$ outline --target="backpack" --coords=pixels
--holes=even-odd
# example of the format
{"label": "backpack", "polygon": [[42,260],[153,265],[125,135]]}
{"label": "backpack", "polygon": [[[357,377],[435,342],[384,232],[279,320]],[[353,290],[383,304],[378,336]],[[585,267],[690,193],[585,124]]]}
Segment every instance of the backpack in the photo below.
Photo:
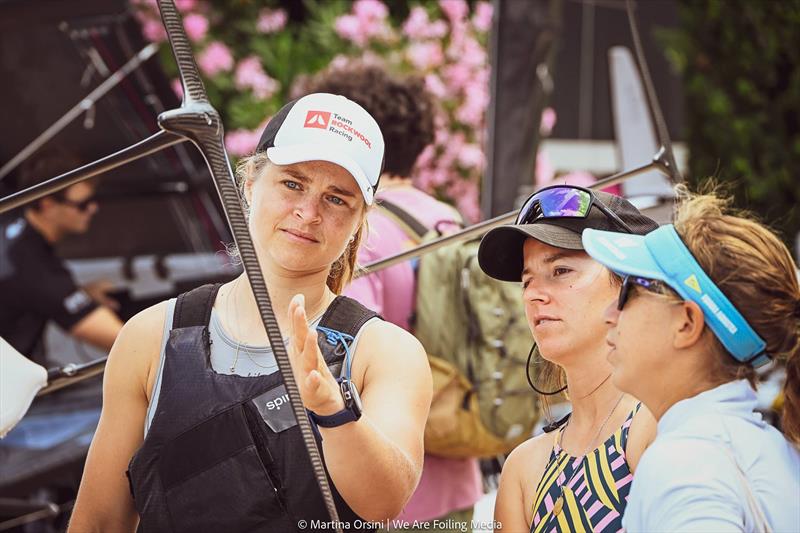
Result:
{"label": "backpack", "polygon": [[[496,280],[483,273],[477,262],[478,238],[464,242],[456,242],[420,257],[416,267],[417,289],[413,332],[427,351],[433,377],[433,399],[424,434],[426,453],[450,458],[489,457],[507,453],[530,436],[539,417],[539,409],[536,395],[529,387],[526,375],[527,356],[533,343],[525,314],[519,285]],[[441,237],[439,229],[430,230],[399,206],[383,200],[380,204],[384,213],[399,224],[416,245]]]}

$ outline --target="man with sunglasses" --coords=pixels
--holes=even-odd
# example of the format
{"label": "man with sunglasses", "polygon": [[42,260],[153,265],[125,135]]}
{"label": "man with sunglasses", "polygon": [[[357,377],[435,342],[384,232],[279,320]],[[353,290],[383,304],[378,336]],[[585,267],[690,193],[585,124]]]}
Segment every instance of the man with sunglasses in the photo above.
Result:
{"label": "man with sunglasses", "polygon": [[[41,364],[45,363],[43,336],[46,323],[51,320],[75,337],[105,350],[109,350],[122,326],[122,322],[104,302],[101,294],[91,288],[82,288],[77,285],[61,259],[56,255],[54,246],[66,236],[85,234],[98,207],[94,197],[94,185],[89,182],[81,182],[26,206],[15,216],[0,223],[0,336],[7,340],[16,350]],[[18,184],[21,189],[79,166],[79,161],[67,154],[53,153],[39,157],[22,168]]]}

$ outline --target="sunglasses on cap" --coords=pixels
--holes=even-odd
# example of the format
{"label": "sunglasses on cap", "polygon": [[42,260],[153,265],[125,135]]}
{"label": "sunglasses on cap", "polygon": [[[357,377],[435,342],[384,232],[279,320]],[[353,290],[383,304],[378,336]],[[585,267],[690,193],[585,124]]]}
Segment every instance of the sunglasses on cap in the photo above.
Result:
{"label": "sunglasses on cap", "polygon": [[540,190],[531,195],[523,205],[517,217],[515,225],[531,224],[538,220],[548,218],[587,218],[592,207],[596,207],[621,229],[628,233],[634,233],[631,227],[624,222],[614,213],[589,189],[568,185],[554,185]]}
{"label": "sunglasses on cap", "polygon": [[71,200],[62,196],[58,196],[57,199],[58,203],[71,206],[79,211],[84,212],[88,210],[89,206],[95,203],[96,201],[94,197],[90,197],[80,201]]}
{"label": "sunglasses on cap", "polygon": [[617,310],[622,311],[631,294],[631,287],[635,285],[636,286],[641,287],[650,292],[658,294],[663,294],[667,286],[663,283],[659,281],[635,276],[624,276],[619,295]]}

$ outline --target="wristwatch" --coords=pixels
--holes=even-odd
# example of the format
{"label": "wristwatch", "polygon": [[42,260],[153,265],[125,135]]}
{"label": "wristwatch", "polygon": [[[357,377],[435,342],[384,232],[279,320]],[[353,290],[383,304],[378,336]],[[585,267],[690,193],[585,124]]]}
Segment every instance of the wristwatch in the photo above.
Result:
{"label": "wristwatch", "polygon": [[338,412],[327,416],[317,414],[310,410],[307,411],[310,419],[319,426],[329,428],[341,426],[347,423],[357,421],[362,416],[362,406],[360,397],[357,389],[353,383],[348,379],[344,377],[340,377],[337,381],[346,407]]}

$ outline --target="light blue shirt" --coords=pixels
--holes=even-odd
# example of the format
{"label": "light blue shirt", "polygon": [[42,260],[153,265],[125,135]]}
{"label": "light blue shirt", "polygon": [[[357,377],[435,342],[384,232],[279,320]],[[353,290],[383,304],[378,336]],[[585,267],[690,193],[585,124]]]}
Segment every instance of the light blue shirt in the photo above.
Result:
{"label": "light blue shirt", "polygon": [[747,503],[747,490],[733,463],[734,458],[744,473],[750,488],[773,531],[800,532],[800,453],[778,430],[763,421],[761,415],[753,411],[758,398],[746,379],[727,383],[675,404],[659,419],[656,439],[643,455],[636,470],[623,522],[626,532],[650,532],[659,531],[704,532],[755,531],[757,522]]}

